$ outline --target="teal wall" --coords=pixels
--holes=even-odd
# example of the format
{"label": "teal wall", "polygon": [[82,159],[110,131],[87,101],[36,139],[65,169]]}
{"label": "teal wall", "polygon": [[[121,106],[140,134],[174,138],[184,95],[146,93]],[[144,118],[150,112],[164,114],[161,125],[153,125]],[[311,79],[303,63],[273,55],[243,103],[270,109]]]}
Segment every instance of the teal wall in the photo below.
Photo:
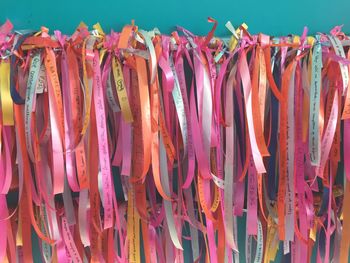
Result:
{"label": "teal wall", "polygon": [[[72,33],[81,20],[90,26],[99,21],[107,33],[110,29],[119,30],[133,18],[139,27],[148,30],[158,27],[162,33],[169,33],[173,31],[175,25],[180,25],[197,34],[205,34],[211,29],[211,25],[207,22],[207,17],[211,16],[218,20],[219,24],[216,35],[220,36],[229,35],[224,25],[229,19],[235,27],[243,22],[248,24],[250,33],[262,32],[271,35],[301,34],[304,26],[308,25],[310,33],[323,32],[328,32],[336,25],[344,25],[344,32],[350,32],[350,0],[335,0],[331,1],[323,0],[314,1],[308,0],[296,0],[292,1],[284,0],[255,1],[249,0],[239,1],[217,0],[175,0],[171,1],[153,0],[149,1],[145,0],[123,1],[118,0],[96,1],[88,0],[84,1],[68,0],[55,1],[43,0],[0,0],[0,24],[7,18],[12,21],[16,29],[38,29],[43,24],[51,30],[58,29],[67,34]],[[240,219],[239,243],[244,245],[244,233],[245,225],[244,220]],[[33,237],[33,247],[35,251],[35,262],[40,262],[36,237]],[[244,262],[244,253],[240,253],[241,261]],[[188,241],[185,247],[191,249]],[[276,263],[282,259],[279,254]],[[184,250],[188,257],[188,250]],[[239,247],[242,252],[244,247]]]}
{"label": "teal wall", "polygon": [[61,0],[57,1],[43,0],[0,0],[0,22],[8,18],[13,22],[16,28],[24,28],[37,29],[43,24],[52,30],[59,29],[65,33],[72,33],[81,20],[90,25],[98,21],[106,29],[120,30],[122,26],[134,19],[137,25],[146,30],[157,27],[164,33],[169,33],[173,30],[175,25],[181,25],[198,34],[204,34],[209,31],[211,26],[206,19],[211,16],[219,21],[218,35],[222,36],[227,34],[224,24],[229,20],[235,25],[246,22],[251,33],[263,32],[270,35],[293,34],[301,34],[304,25],[308,25],[311,33],[321,32],[328,32],[333,26],[343,24],[346,32],[350,32],[350,0],[296,0],[292,1],[284,0],[246,0],[242,1],[226,0],[174,0],[170,1],[158,0],[109,0],[101,1]]}

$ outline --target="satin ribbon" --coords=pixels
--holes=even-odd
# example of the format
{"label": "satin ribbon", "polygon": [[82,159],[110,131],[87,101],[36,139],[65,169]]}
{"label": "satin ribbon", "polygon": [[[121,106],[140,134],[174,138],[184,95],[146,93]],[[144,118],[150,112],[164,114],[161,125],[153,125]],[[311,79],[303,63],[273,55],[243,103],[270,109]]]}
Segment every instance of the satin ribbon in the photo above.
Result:
{"label": "satin ribbon", "polygon": [[[0,203],[0,222],[3,232],[0,241],[0,259],[5,262],[33,262],[32,226],[38,238],[43,262],[184,262],[188,251],[193,262],[230,262],[245,254],[247,262],[268,262],[274,260],[297,262],[311,260],[312,251],[316,251],[317,262],[347,261],[350,238],[348,234],[349,212],[346,205],[349,198],[349,94],[349,39],[338,26],[327,35],[308,36],[306,27],[301,36],[271,37],[261,34],[251,36],[245,23],[235,29],[231,22],[226,25],[233,36],[229,39],[214,37],[217,21],[209,17],[212,28],[206,36],[198,36],[181,27],[169,35],[161,35],[159,30],[145,31],[131,23],[118,32],[105,33],[98,23],[91,30],[82,22],[70,37],[56,30],[52,36],[44,26],[37,32],[13,32],[9,20],[0,29]],[[243,245],[241,228],[246,238],[246,252],[240,249]],[[18,201],[10,201],[18,193]],[[239,224],[246,219],[246,228]]]}

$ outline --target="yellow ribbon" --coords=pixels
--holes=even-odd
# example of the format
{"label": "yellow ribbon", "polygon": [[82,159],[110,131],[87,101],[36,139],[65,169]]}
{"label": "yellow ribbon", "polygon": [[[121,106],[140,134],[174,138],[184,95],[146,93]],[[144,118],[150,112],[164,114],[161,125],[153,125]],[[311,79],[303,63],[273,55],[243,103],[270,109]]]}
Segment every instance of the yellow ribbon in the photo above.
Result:
{"label": "yellow ribbon", "polygon": [[10,63],[7,61],[1,61],[0,66],[0,89],[1,105],[2,109],[3,125],[6,126],[13,126],[14,124],[13,109],[13,104],[12,99],[10,93]]}
{"label": "yellow ribbon", "polygon": [[129,244],[129,256],[128,260],[132,263],[136,263],[141,262],[140,259],[140,218],[137,210],[135,206],[135,200],[134,189],[132,185],[131,185],[129,189],[128,196],[128,201],[127,224],[127,237]]}
{"label": "yellow ribbon", "polygon": [[113,56],[112,65],[113,75],[117,93],[123,118],[128,123],[133,122],[133,118],[127,94],[121,66],[119,61],[114,57]]}

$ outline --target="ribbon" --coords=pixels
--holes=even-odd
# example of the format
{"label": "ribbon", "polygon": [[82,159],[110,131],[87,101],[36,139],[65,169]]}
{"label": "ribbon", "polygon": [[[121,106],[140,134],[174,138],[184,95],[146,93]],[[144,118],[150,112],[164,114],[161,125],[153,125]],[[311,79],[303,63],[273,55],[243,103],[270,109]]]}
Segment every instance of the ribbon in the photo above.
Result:
{"label": "ribbon", "polygon": [[[198,36],[181,27],[169,35],[162,35],[156,28],[151,31],[142,30],[132,22],[120,32],[105,33],[98,23],[91,30],[82,22],[71,36],[63,35],[59,30],[49,35],[49,28],[41,27],[39,31],[14,32],[8,20],[0,29],[0,224],[3,230],[0,240],[0,261],[32,262],[37,236],[42,262],[185,262],[187,254],[193,262],[237,262],[245,253],[247,262],[293,261],[310,261],[314,250],[317,262],[347,262],[350,242],[348,209],[350,168],[349,109],[349,38],[338,26],[327,35],[308,36],[306,27],[301,36],[271,37],[263,34],[251,35],[244,23],[236,28],[230,23],[225,24],[233,36],[229,39],[215,37],[216,20],[209,18],[213,26],[207,36]],[[245,241],[246,251],[240,250]],[[246,239],[242,243],[242,232]]]}

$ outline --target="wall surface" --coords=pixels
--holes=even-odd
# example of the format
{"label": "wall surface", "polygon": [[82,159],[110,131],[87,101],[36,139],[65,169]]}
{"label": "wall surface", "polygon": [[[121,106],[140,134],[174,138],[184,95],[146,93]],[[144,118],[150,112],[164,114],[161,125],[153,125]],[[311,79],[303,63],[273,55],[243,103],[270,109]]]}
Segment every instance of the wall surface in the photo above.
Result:
{"label": "wall surface", "polygon": [[270,0],[266,1],[250,0],[241,1],[229,0],[174,0],[170,1],[158,0],[136,0],[132,1],[110,0],[100,1],[84,0],[62,0],[58,1],[42,0],[0,0],[0,22],[8,18],[13,22],[16,28],[24,28],[37,29],[43,24],[52,30],[59,29],[65,33],[72,33],[81,20],[91,26],[98,21],[107,30],[111,29],[120,30],[122,26],[134,19],[136,24],[143,29],[148,30],[158,27],[162,33],[169,33],[173,30],[175,25],[180,25],[198,34],[206,34],[212,26],[207,22],[207,17],[211,16],[219,21],[217,35],[222,36],[229,34],[224,25],[229,19],[235,27],[243,22],[248,24],[250,33],[262,32],[270,35],[293,34],[301,34],[305,24],[309,27],[310,33],[327,32],[334,26],[343,24],[346,32],[350,32],[350,21],[349,17],[350,5],[350,0],[296,0],[292,1],[284,0]]}

